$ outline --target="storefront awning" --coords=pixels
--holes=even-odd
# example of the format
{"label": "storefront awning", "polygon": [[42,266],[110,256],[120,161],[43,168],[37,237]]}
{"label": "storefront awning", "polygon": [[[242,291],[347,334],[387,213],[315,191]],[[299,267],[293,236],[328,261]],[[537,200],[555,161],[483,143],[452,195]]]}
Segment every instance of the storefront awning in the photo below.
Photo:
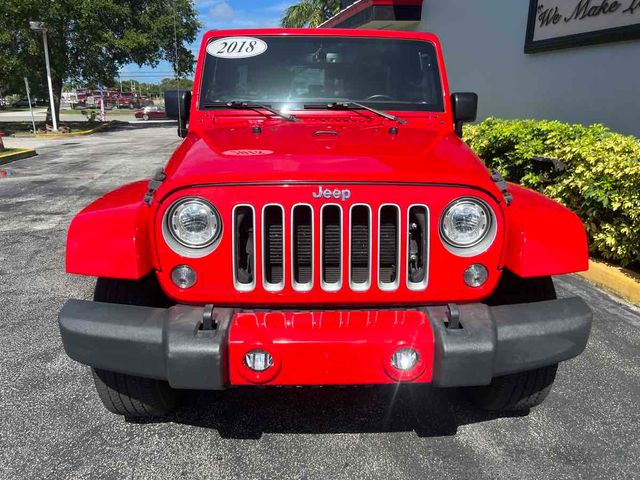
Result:
{"label": "storefront awning", "polygon": [[319,28],[349,28],[372,29],[403,30],[417,30],[421,17],[423,0],[358,0],[353,3],[322,24]]}

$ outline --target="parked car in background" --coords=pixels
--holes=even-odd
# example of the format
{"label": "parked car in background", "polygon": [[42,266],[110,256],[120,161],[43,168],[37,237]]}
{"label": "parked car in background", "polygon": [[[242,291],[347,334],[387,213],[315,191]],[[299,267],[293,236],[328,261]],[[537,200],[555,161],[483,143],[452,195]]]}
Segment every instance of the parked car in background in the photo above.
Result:
{"label": "parked car in background", "polygon": [[166,113],[164,107],[160,106],[147,106],[134,112],[134,116],[138,119],[146,120],[153,119],[166,119]]}
{"label": "parked car in background", "polygon": [[[23,107],[29,107],[29,99],[25,97],[24,97],[12,103],[12,107],[16,108]],[[31,106],[35,106],[36,104],[35,99],[31,99]]]}

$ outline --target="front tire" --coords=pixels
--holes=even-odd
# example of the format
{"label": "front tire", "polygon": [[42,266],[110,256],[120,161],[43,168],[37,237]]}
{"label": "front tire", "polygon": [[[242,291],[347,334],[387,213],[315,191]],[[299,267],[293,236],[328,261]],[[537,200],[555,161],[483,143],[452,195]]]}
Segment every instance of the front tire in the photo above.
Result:
{"label": "front tire", "polygon": [[528,410],[541,404],[551,391],[558,365],[553,365],[537,369],[493,378],[490,385],[468,389],[468,394],[472,401],[480,408],[491,411],[517,411]]}
{"label": "front tire", "polygon": [[[177,404],[178,393],[171,388],[167,382],[155,379],[138,377],[94,368],[92,372],[97,393],[105,408],[113,413],[132,418],[163,416],[172,412]],[[96,284],[94,300],[101,302],[162,308],[166,308],[172,305],[158,284],[156,278],[152,274],[140,280],[128,280],[104,278],[99,278]]]}
{"label": "front tire", "polygon": [[142,117],[142,118],[144,121],[148,121],[149,120],[149,116],[146,114],[145,113]]}
{"label": "front tire", "polygon": [[[528,371],[511,374],[493,378],[491,383],[486,386],[468,388],[467,393],[471,400],[482,409],[494,411],[498,410],[509,411],[527,410],[541,404],[550,392],[556,375],[558,364],[552,365]],[[505,270],[493,295],[485,302],[492,306],[509,304],[528,303],[557,299],[552,277],[521,278]]]}
{"label": "front tire", "polygon": [[95,387],[99,397],[106,409],[115,414],[122,415],[129,418],[138,418],[164,416],[170,413],[175,409],[177,402],[176,392],[165,382],[153,379],[139,377],[93,368],[92,370]]}

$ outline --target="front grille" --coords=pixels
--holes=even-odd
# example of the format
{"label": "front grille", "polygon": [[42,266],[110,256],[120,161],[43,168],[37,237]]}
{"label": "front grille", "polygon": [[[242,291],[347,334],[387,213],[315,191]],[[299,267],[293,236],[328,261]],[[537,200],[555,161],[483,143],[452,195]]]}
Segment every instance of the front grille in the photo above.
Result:
{"label": "front grille", "polygon": [[267,205],[263,210],[262,230],[263,234],[263,267],[264,283],[265,289],[274,291],[281,290],[284,286],[284,209],[278,205]]}
{"label": "front grille", "polygon": [[295,290],[305,291],[312,289],[313,249],[313,214],[310,205],[296,205],[293,209],[291,219],[292,217],[292,285]]}
{"label": "front grille", "polygon": [[341,287],[342,271],[342,209],[336,205],[324,205],[321,211],[321,282],[323,289],[333,291],[337,290]]}
{"label": "front grille", "polygon": [[380,208],[379,217],[379,284],[382,289],[389,290],[397,288],[398,284],[399,252],[400,241],[399,236],[400,229],[399,220],[399,208],[394,205],[384,205]]}
{"label": "front grille", "polygon": [[371,275],[371,208],[367,205],[355,205],[351,207],[350,218],[350,285],[353,290],[365,290],[369,288]]}
{"label": "front grille", "polygon": [[236,289],[240,291],[249,291],[254,289],[255,285],[255,251],[254,247],[255,243],[255,214],[252,206],[244,205],[239,205],[233,209],[233,220],[234,224],[233,233],[233,244],[234,250],[233,254],[234,284]]}
{"label": "front grille", "polygon": [[[267,204],[257,213],[251,205],[236,205],[233,216],[234,284],[237,291],[252,291],[256,286],[256,277],[261,278],[264,290],[276,292],[284,289],[288,282],[295,291],[310,291],[318,281],[320,289],[330,292],[348,288],[354,291],[366,291],[373,287],[371,278],[376,277],[375,287],[383,291],[395,291],[403,281],[410,290],[423,290],[427,287],[429,244],[429,209],[424,205],[413,205],[403,212],[396,204],[383,204],[375,207],[364,204],[354,204],[348,210],[337,204],[326,204],[317,210],[306,204],[298,204],[288,209],[278,204]],[[260,272],[255,272],[256,250],[260,252]],[[255,230],[261,233],[256,245]],[[260,219],[260,225],[256,225],[256,217]]]}

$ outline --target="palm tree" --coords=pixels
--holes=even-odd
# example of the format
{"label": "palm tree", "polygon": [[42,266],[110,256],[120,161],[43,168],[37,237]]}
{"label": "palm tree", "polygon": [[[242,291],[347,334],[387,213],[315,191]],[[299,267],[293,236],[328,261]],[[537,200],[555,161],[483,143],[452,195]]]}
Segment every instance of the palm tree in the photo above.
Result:
{"label": "palm tree", "polygon": [[304,27],[315,28],[340,11],[340,0],[301,0],[297,3],[287,8],[281,20],[281,26],[289,28],[300,28]]}

